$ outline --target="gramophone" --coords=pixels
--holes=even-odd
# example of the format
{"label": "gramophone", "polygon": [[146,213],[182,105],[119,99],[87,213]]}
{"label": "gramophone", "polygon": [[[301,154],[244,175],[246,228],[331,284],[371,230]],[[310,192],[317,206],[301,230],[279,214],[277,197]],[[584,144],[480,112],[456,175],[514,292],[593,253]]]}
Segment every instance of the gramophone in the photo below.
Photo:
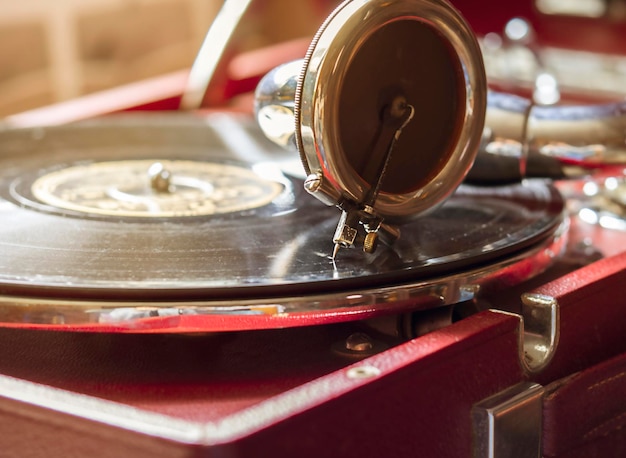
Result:
{"label": "gramophone", "polygon": [[[9,449],[22,456],[37,456],[52,442],[58,453],[149,456],[275,455],[570,456],[599,456],[624,450],[623,420],[624,327],[622,234],[583,224],[570,214],[567,178],[625,163],[622,105],[576,105],[545,103],[521,93],[488,92],[482,45],[458,10],[443,0],[354,0],[341,3],[323,23],[302,60],[279,67],[265,76],[256,93],[256,119],[227,112],[127,114],[60,126],[1,130],[0,213],[6,223],[0,230],[0,333],[5,343],[0,354],[0,427]],[[219,49],[248,3],[225,2],[215,30],[222,30]],[[591,244],[607,236],[614,255],[604,258]],[[192,68],[190,86],[200,74],[210,79],[212,64]]]}

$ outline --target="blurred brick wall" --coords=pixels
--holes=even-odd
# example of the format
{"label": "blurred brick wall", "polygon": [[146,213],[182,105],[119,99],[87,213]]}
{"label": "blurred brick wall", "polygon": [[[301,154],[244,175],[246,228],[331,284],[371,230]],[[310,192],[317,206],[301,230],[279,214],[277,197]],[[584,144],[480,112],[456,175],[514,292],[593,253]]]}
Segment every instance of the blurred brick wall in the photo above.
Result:
{"label": "blurred brick wall", "polygon": [[[180,69],[190,66],[210,24],[223,2],[217,0],[0,0],[0,116],[76,97],[84,94]],[[248,49],[291,38],[313,35],[336,0],[255,0],[237,32],[235,40],[238,49]]]}

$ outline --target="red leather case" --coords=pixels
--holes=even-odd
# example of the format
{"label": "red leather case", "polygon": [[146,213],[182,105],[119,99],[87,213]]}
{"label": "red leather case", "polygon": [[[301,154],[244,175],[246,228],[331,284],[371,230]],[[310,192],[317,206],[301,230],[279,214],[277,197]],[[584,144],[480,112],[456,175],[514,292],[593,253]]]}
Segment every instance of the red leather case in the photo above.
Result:
{"label": "red leather case", "polygon": [[52,443],[57,456],[239,456],[379,456],[389,454],[400,456],[468,456],[472,448],[472,427],[469,415],[472,404],[521,380],[522,370],[518,360],[519,320],[513,316],[487,311],[354,364],[333,354],[332,346],[346,329],[313,328],[200,337],[168,336],[88,335],[0,329],[3,344],[0,359],[0,422],[3,450],[8,456],[37,457]]}
{"label": "red leather case", "polygon": [[[487,310],[408,342],[388,342],[390,349],[356,363],[333,352],[334,345],[359,328],[357,324],[208,335],[133,335],[0,329],[0,457],[62,457],[289,456],[400,456],[451,457],[472,456],[475,444],[470,412],[475,403],[529,378],[545,385],[543,455],[551,457],[623,456],[626,452],[624,426],[626,324],[626,254],[617,255],[626,247],[626,235],[575,223],[572,234],[575,241],[588,237],[606,253],[616,255],[566,275],[533,291],[555,298],[561,305],[560,343],[550,364],[539,374],[525,374],[520,359],[520,320],[513,315]],[[489,2],[479,7],[468,0],[454,0],[454,4],[466,15],[478,33],[501,32],[506,21],[517,14],[531,19],[544,43],[606,52],[623,48],[624,24],[595,24],[585,19],[539,17],[531,2]],[[128,109],[176,109],[186,75],[182,73],[137,86],[117,90],[12,118],[17,125],[29,125],[48,120],[60,122]],[[306,47],[299,43],[280,56],[300,57]],[[247,91],[259,70],[240,77]]]}
{"label": "red leather case", "polygon": [[[373,456],[392,454],[399,456],[471,456],[474,445],[470,411],[476,403],[528,378],[520,363],[520,319],[513,315],[488,310],[405,343],[394,344],[386,351],[355,363],[333,352],[333,346],[353,330],[354,324],[201,336],[88,334],[0,329],[0,337],[4,343],[0,352],[0,426],[4,451],[15,456],[41,456],[51,442],[62,456],[117,456],[124,455],[143,456],[246,456],[260,452],[274,456],[317,456],[329,454]],[[615,304],[597,308],[592,283],[620,298],[624,295],[626,253],[576,271],[539,290],[555,294],[563,303],[562,322],[566,328],[550,366],[535,378],[549,385],[546,400],[546,454],[582,446],[577,422],[573,431],[561,418],[585,417],[584,450],[609,450],[622,443],[618,422],[614,433],[603,435],[605,421],[620,421],[620,405],[606,402],[623,391],[623,355],[610,363],[601,362],[610,354],[619,354],[619,347],[605,348],[605,344],[624,344],[623,333],[602,330],[597,326],[608,321],[626,323],[626,309]],[[590,398],[575,394],[578,386],[599,386]],[[572,324],[578,334],[591,336],[584,346],[566,330]],[[579,375],[570,375],[597,361],[599,366]]]}
{"label": "red leather case", "polygon": [[566,457],[570,458],[622,456],[626,456],[626,352],[618,356],[552,383],[546,387],[546,394],[544,398],[544,436],[543,453],[545,457]]}

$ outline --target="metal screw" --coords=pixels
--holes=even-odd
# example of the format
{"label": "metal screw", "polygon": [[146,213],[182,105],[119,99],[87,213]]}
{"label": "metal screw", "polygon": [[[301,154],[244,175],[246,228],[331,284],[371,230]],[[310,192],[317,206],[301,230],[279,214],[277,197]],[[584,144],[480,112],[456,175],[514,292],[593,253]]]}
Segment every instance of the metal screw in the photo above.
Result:
{"label": "metal screw", "polygon": [[365,237],[363,247],[363,251],[370,254],[375,252],[377,248],[378,244],[378,236],[377,232],[368,232]]}
{"label": "metal screw", "polygon": [[313,173],[308,176],[305,180],[304,185],[305,190],[310,193],[314,193],[318,191],[322,185],[322,178],[321,174],[317,173]]}
{"label": "metal screw", "polygon": [[370,337],[366,334],[361,332],[357,332],[350,335],[346,340],[346,349],[351,351],[360,352],[371,351],[374,345]]}

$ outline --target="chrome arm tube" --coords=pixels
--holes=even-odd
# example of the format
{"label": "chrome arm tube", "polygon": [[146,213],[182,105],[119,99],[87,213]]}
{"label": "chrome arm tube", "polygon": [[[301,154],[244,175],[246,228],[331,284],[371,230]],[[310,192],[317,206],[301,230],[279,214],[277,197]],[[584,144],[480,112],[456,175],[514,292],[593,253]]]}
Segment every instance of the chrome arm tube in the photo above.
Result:
{"label": "chrome arm tube", "polygon": [[535,154],[556,158],[565,162],[590,167],[613,164],[626,164],[626,102],[605,105],[539,106],[533,105],[529,100],[512,95],[492,92],[489,94],[485,133],[484,131],[486,152],[510,154],[516,152],[522,157]]}
{"label": "chrome arm tube", "polygon": [[[494,183],[515,181],[525,177],[565,178],[574,170],[587,169],[604,166],[626,164],[626,102],[605,105],[539,106],[525,98],[509,94],[489,92],[485,126],[482,135],[482,143],[474,166],[467,177],[468,182]],[[255,105],[257,121],[267,137],[278,145],[295,150],[294,134],[295,130],[294,105],[295,92],[302,64],[301,60],[285,64],[268,73],[257,87]]]}
{"label": "chrome arm tube", "polygon": [[524,98],[508,94],[490,92],[485,127],[480,150],[474,165],[468,176],[467,181],[486,184],[515,181],[525,177],[563,178],[580,175],[581,171],[604,166],[626,164],[626,102],[605,105],[539,106]]}
{"label": "chrome arm tube", "polygon": [[529,153],[536,153],[550,157],[554,157],[567,162],[590,167],[610,165],[626,164],[626,101],[607,105],[571,106],[537,106],[532,108],[528,121],[527,138]]}

